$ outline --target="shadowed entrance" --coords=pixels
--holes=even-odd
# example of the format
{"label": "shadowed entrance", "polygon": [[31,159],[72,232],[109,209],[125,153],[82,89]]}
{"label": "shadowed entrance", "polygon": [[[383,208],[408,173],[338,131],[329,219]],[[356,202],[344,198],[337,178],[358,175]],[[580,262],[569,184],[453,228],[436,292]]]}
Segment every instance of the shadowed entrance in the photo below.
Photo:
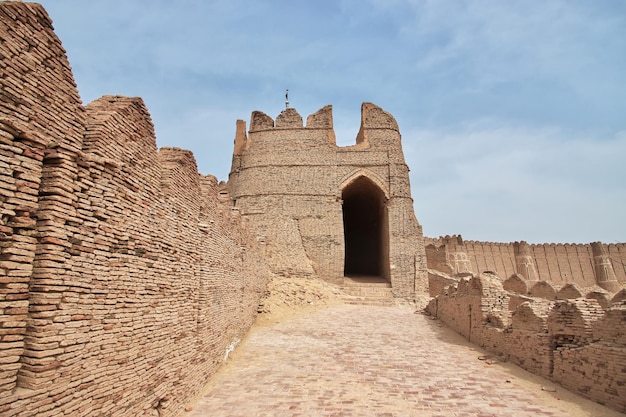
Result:
{"label": "shadowed entrance", "polygon": [[388,221],[384,194],[379,187],[366,177],[359,177],[345,188],[342,193],[345,252],[344,276],[368,276],[389,279],[389,266]]}

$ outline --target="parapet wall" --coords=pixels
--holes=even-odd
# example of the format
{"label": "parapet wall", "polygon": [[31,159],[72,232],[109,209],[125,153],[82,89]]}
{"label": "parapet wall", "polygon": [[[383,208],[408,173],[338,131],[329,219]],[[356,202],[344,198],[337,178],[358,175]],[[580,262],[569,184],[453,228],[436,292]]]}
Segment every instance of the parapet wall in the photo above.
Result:
{"label": "parapet wall", "polygon": [[626,291],[618,294],[604,306],[595,299],[572,294],[572,298],[552,300],[509,292],[503,286],[501,278],[492,273],[484,273],[478,276],[458,277],[455,283],[447,286],[429,304],[426,310],[472,342],[499,356],[499,360],[508,360],[532,372],[552,380],[570,390],[622,412],[626,412],[626,339],[624,332],[626,325]]}
{"label": "parapet wall", "polygon": [[227,353],[243,336],[252,323],[269,274],[255,238],[250,235],[238,214],[219,201],[217,179],[199,174],[192,153],[171,147],[157,151],[152,122],[142,99],[106,96],[83,108],[62,46],[43,7],[33,3],[1,2],[0,11],[0,53],[3,63],[0,96],[0,198],[2,205],[0,235],[0,416],[128,416],[133,415],[178,416],[223,362]]}
{"label": "parapet wall", "polygon": [[[459,271],[459,267],[455,267],[455,256],[464,255],[468,263],[467,272],[479,273],[486,271],[493,271],[505,279],[514,274],[524,272],[518,269],[519,260],[516,256],[526,256],[530,265],[531,276],[527,277],[530,281],[545,281],[559,287],[567,283],[574,283],[583,288],[598,286],[598,277],[592,244],[546,244],[504,243],[465,241],[459,236],[447,236],[438,238],[424,238],[427,251],[429,268],[452,274],[465,271]],[[614,272],[614,278],[623,288],[626,283],[626,242],[616,244],[599,244],[608,258]],[[620,289],[614,287],[610,291],[614,293]]]}

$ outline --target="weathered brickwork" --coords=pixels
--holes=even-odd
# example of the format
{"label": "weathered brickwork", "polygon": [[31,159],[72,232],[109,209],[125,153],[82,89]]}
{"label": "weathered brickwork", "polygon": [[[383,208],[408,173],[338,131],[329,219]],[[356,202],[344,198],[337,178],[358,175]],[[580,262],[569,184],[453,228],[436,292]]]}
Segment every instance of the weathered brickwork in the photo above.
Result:
{"label": "weathered brickwork", "polygon": [[[431,300],[427,311],[473,342],[498,355],[501,360],[509,360],[532,372],[550,379],[571,390],[622,412],[626,411],[626,303],[618,300],[603,307],[594,299],[579,297],[571,299],[551,300],[529,296],[523,296],[506,290],[501,278],[492,273],[484,273],[478,276],[457,278],[455,283],[444,288],[438,296]],[[576,296],[570,285],[566,285],[562,295]],[[516,281],[509,284],[508,288],[519,288],[520,277],[516,276]]]}
{"label": "weathered brickwork", "polygon": [[452,274],[469,271],[475,273],[486,271],[492,271],[505,278],[517,273],[530,282],[545,281],[558,288],[568,283],[574,283],[583,288],[599,286],[614,294],[626,285],[626,243],[612,244],[593,243],[589,244],[538,244],[529,245],[524,242],[504,243],[465,241],[459,236],[448,236],[438,238],[424,238],[429,268]]}
{"label": "weathered brickwork", "polygon": [[[252,114],[249,132],[245,132],[245,122],[238,120],[233,161],[228,184],[233,206],[240,210],[260,237],[266,241],[266,257],[274,272],[285,275],[317,276],[339,284],[352,267],[357,275],[375,275],[388,279],[396,297],[412,298],[416,291],[423,294],[427,289],[427,277],[421,227],[414,216],[407,167],[404,160],[398,126],[391,115],[373,104],[363,103],[361,128],[354,146],[338,147],[335,141],[331,107],[327,106],[307,118],[306,127],[295,109],[287,108],[275,120],[260,111]],[[350,263],[350,240],[357,245],[371,241],[378,245],[377,249]],[[377,236],[350,235],[351,217],[359,226],[359,230],[377,230]],[[348,210],[355,205],[362,211],[373,211],[372,219],[360,218],[361,214]],[[358,247],[361,253],[367,253],[367,248]],[[369,268],[374,259],[380,263]]]}
{"label": "weathered brickwork", "polygon": [[42,6],[30,3],[0,1],[0,416],[179,416],[251,326],[270,273],[322,278],[340,284],[345,275],[384,277],[396,297],[417,298],[428,290],[435,296],[427,310],[473,342],[532,371],[626,413],[626,244],[542,245],[464,241],[460,236],[426,240],[413,211],[408,172],[403,155],[398,125],[390,114],[370,103],[363,104],[361,127],[354,146],[337,147],[330,105],[304,119],[289,107],[274,120],[263,112],[253,112],[248,133],[245,122],[237,121],[232,167],[227,184],[199,174],[191,152],[171,147],[158,150],[150,115],[141,99],[106,95],[84,107],[80,100],[65,53]]}
{"label": "weathered brickwork", "polygon": [[0,416],[127,416],[132,415],[177,416],[200,390],[252,323],[269,274],[255,237],[249,234],[240,216],[220,201],[220,187],[214,177],[199,175],[192,153],[172,148],[157,150],[151,118],[141,99],[106,96],[84,107],[81,103],[65,53],[43,8],[35,3],[4,3],[0,3],[0,195],[2,206],[0,229]]}

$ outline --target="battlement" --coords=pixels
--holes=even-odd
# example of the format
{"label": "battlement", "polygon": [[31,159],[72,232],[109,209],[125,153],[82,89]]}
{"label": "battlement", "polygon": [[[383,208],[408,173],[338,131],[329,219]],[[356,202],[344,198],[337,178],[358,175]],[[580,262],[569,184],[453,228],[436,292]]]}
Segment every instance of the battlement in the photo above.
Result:
{"label": "battlement", "polygon": [[[104,96],[85,106],[80,99],[65,52],[43,7],[35,3],[0,2],[0,53],[4,70],[0,82],[0,142],[3,148],[0,175],[0,287],[0,355],[0,412],[3,416],[34,415],[177,415],[221,364],[225,350],[234,339],[241,339],[252,323],[267,281],[267,269],[255,237],[249,234],[244,220],[222,205],[217,178],[199,175],[192,152],[175,148],[157,149],[154,125],[141,97]],[[146,382],[143,386],[123,375],[134,375]],[[171,407],[167,414],[162,407],[167,403]],[[68,381],[90,381],[79,385]],[[54,394],[64,399],[52,401]]]}
{"label": "battlement", "polygon": [[[584,338],[597,329],[606,342],[623,344],[623,332],[626,244],[542,245],[464,241],[460,234],[430,241],[428,252],[415,214],[398,125],[392,115],[372,103],[362,104],[360,129],[354,146],[336,146],[331,105],[303,119],[294,108],[285,109],[275,120],[259,110],[252,113],[249,133],[243,120],[237,121],[232,167],[228,183],[218,183],[216,177],[199,175],[193,153],[179,148],[157,148],[153,122],[142,98],[106,95],[85,106],[80,99],[65,52],[43,7],[35,3],[0,2],[0,53],[3,57],[0,81],[0,202],[0,414],[9,417],[21,415],[145,415],[178,416],[225,359],[224,354],[252,325],[270,273],[317,277],[341,284],[346,276],[370,276],[387,282],[396,298],[416,299],[427,291],[429,274],[445,282],[449,292],[469,296],[468,302],[485,301],[470,308],[472,332],[482,326],[493,327],[509,323],[504,301],[510,298],[576,296],[584,292],[574,286],[562,287],[562,280],[593,289],[570,309],[559,309],[556,320],[572,311],[582,318],[587,302],[607,304],[606,292],[618,288],[602,328],[584,327]],[[492,273],[454,284],[458,278],[427,270],[427,255],[458,276],[488,270],[507,276],[533,265],[538,279],[519,274],[504,283]],[[540,299],[534,306],[520,306],[521,330],[546,328]],[[457,308],[458,302],[441,297],[439,312]],[[549,343],[538,344],[537,357],[547,361]],[[466,308],[457,312],[467,322]],[[518,295],[505,293],[505,289],[521,291]],[[599,316],[599,309],[586,309]]]}
{"label": "battlement", "polygon": [[[250,132],[254,132],[275,129],[333,129],[332,105],[327,105],[316,112],[308,116],[306,126],[303,126],[303,121],[302,117],[295,108],[288,108],[282,111],[277,117],[275,121],[268,115],[261,111],[253,111],[251,117]],[[381,108],[371,103],[366,102],[362,104],[361,113],[361,133],[366,129],[387,129],[399,131],[398,125],[395,119],[392,115]]]}
{"label": "battlement", "polygon": [[296,109],[288,108],[282,111],[275,120],[261,111],[253,111],[250,120],[250,129],[246,133],[246,123],[242,120],[237,121],[231,172],[245,169],[250,166],[254,159],[265,164],[270,163],[276,165],[306,165],[305,161],[320,158],[338,158],[346,163],[359,164],[365,159],[380,166],[389,163],[406,166],[402,150],[401,138],[397,123],[393,116],[381,108],[371,103],[363,103],[361,107],[361,123],[354,145],[344,146],[337,146],[333,124],[332,105],[327,105],[306,118],[306,126],[303,125],[303,119]]}
{"label": "battlement", "polygon": [[469,240],[463,241],[461,236],[454,235],[436,238],[425,238],[425,242],[429,268],[448,273],[455,270],[454,265],[459,256],[465,255],[471,265],[468,270],[477,273],[488,270],[497,272],[500,276],[509,277],[515,274],[519,274],[531,282],[546,281],[558,286],[568,283],[575,283],[583,288],[598,286],[613,294],[622,289],[626,283],[626,243],[608,244],[597,242],[586,244],[555,243],[537,244],[529,244],[524,241],[507,243],[497,242],[484,242]]}

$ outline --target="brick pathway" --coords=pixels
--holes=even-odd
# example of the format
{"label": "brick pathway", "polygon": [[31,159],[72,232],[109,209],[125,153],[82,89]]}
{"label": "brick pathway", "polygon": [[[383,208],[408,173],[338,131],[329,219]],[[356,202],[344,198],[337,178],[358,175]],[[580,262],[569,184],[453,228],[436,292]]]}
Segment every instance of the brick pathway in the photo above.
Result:
{"label": "brick pathway", "polygon": [[249,336],[239,348],[236,355],[215,378],[209,391],[187,415],[194,417],[258,416],[383,416],[470,417],[543,416],[566,417],[571,414],[547,403],[539,385],[520,384],[518,379],[502,364],[488,364],[477,359],[484,353],[470,346],[459,336],[425,316],[405,307],[337,306],[287,320],[269,327],[254,327]]}

